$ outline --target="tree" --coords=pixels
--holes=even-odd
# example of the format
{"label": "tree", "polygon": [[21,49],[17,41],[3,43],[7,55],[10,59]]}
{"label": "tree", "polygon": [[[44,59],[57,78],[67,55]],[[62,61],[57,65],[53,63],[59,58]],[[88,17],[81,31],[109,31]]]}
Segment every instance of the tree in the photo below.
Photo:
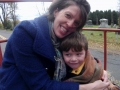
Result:
{"label": "tree", "polygon": [[107,17],[109,26],[110,24],[111,26],[111,21],[112,23],[111,19],[112,15],[111,17],[112,13],[111,10],[108,10],[107,15],[108,13]]}
{"label": "tree", "polygon": [[17,19],[16,10],[18,7],[17,8],[17,3],[13,2],[15,3],[9,3],[11,14],[10,12],[10,17],[13,21],[13,27],[15,27],[17,23]]}
{"label": "tree", "polygon": [[104,13],[104,17],[102,18],[107,18],[108,14],[107,15],[107,10],[105,10]]}
{"label": "tree", "polygon": [[[45,7],[45,3],[43,2],[41,2],[40,5],[35,4],[37,5],[36,6],[38,13],[39,16],[46,12],[48,8]],[[41,12],[40,13],[40,11],[41,11]]]}
{"label": "tree", "polygon": [[99,17],[98,19],[99,15],[99,11],[97,9],[95,13],[96,13],[96,25],[98,25],[98,23]]}
{"label": "tree", "polygon": [[[6,27],[9,25],[7,25],[10,21],[10,19],[13,19],[13,21],[16,20],[15,11],[17,7],[16,8],[17,4],[13,3],[0,3],[1,13],[0,15],[0,19],[3,25],[3,29],[4,27],[5,29],[9,27]],[[15,21],[14,24],[15,26]]]}
{"label": "tree", "polygon": [[94,25],[99,24],[101,23],[97,21],[101,20],[100,19],[104,18],[108,19],[108,24],[111,25],[111,22],[117,24],[118,24],[118,11],[113,10],[115,11],[107,10],[104,11],[100,10],[102,11],[97,10],[96,11],[90,12],[89,17],[88,15],[88,20],[92,20],[92,22]]}
{"label": "tree", "polygon": [[120,0],[118,0],[118,28],[120,28]]}
{"label": "tree", "polygon": [[6,28],[7,21],[8,17],[8,9],[6,4],[5,3],[1,3],[0,5],[1,11],[0,19],[2,23],[4,28]]}
{"label": "tree", "polygon": [[111,13],[113,14],[112,17],[113,15],[113,20],[114,24],[118,24],[118,12],[115,11],[115,10]]}
{"label": "tree", "polygon": [[96,18],[96,13],[94,11],[91,16],[92,16],[92,21],[95,26],[96,24],[96,20],[95,16]]}

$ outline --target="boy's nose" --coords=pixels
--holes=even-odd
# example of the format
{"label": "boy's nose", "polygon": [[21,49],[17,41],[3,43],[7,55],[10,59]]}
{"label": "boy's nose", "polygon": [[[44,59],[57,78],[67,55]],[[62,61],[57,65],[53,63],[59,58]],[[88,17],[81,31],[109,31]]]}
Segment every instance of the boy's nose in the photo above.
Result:
{"label": "boy's nose", "polygon": [[71,56],[71,61],[74,62],[78,61],[77,60],[77,58],[73,56],[72,58]]}

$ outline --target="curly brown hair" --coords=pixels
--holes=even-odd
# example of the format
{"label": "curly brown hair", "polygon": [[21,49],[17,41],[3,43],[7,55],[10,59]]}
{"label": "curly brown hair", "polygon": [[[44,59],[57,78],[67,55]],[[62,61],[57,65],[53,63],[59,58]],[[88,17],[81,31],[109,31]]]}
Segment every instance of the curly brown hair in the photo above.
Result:
{"label": "curly brown hair", "polygon": [[78,26],[77,31],[80,31],[83,27],[85,24],[87,20],[88,15],[90,11],[90,4],[85,0],[53,0],[53,1],[50,7],[49,6],[48,17],[50,21],[54,21],[55,18],[54,17],[53,12],[57,9],[59,11],[70,6],[71,5],[75,4],[80,8],[80,12],[81,16],[80,14],[81,21],[79,27]]}

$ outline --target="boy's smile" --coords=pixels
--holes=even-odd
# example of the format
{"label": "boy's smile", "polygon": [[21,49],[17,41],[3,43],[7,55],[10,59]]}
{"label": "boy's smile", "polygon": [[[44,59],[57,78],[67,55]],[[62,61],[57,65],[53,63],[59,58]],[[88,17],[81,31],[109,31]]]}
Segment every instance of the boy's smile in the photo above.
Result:
{"label": "boy's smile", "polygon": [[63,51],[63,57],[66,64],[73,69],[77,69],[84,61],[85,57],[85,50],[79,51],[77,52],[72,49],[71,49],[67,52]]}

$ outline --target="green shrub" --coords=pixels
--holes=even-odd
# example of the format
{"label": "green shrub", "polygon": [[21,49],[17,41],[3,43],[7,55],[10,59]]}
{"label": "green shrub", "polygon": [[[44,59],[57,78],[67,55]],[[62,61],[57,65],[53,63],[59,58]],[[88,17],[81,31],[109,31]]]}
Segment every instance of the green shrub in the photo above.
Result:
{"label": "green shrub", "polygon": [[12,22],[9,20],[8,19],[5,29],[12,29]]}
{"label": "green shrub", "polygon": [[3,26],[1,22],[0,25],[0,29],[3,29]]}

